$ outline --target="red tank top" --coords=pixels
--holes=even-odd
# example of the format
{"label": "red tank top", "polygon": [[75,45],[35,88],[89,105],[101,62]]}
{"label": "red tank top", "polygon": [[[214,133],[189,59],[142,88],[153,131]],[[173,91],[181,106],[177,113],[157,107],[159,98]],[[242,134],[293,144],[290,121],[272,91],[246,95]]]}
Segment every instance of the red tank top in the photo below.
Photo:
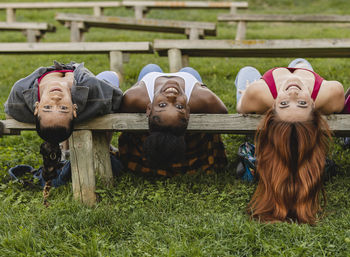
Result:
{"label": "red tank top", "polygon": [[[262,78],[267,84],[274,99],[276,99],[277,95],[277,90],[274,78],[272,72],[276,69],[282,67],[277,67],[267,71],[262,77]],[[289,68],[289,67],[285,69],[287,69],[293,73],[295,70],[299,69],[306,70],[314,74],[315,80],[315,81],[312,93],[311,94],[311,98],[315,101],[316,98],[320,89],[320,87],[324,79],[321,76],[314,72],[310,70],[302,68]]]}

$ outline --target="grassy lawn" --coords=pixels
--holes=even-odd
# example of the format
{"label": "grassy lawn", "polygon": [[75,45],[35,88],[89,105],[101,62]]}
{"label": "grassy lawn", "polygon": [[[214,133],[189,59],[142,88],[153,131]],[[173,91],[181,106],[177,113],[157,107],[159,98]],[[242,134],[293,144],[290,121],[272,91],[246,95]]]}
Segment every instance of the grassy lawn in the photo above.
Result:
{"label": "grassy lawn", "polygon": [[[99,202],[95,208],[87,208],[72,199],[71,184],[52,190],[49,199],[51,206],[46,209],[42,203],[42,189],[37,187],[26,187],[10,181],[7,170],[18,164],[28,164],[38,168],[42,163],[39,148],[42,141],[34,132],[25,132],[20,136],[9,136],[0,138],[0,256],[350,256],[350,150],[343,149],[336,137],[329,157],[339,165],[338,174],[325,184],[327,196],[327,205],[316,226],[281,223],[277,224],[262,224],[250,220],[246,213],[246,206],[255,188],[256,184],[247,184],[235,178],[238,146],[247,139],[243,135],[223,135],[229,159],[229,165],[226,171],[210,175],[199,174],[168,179],[139,177],[124,171],[115,180],[114,187],[108,188],[98,185]],[[198,70],[204,81],[226,104],[230,113],[235,113],[235,100],[234,79],[239,69],[249,64],[263,72],[272,67],[288,65],[292,58],[190,58],[190,65]],[[54,59],[61,62],[85,62],[86,67],[96,74],[109,68],[108,56],[100,54],[80,55],[0,55],[0,119],[5,118],[3,105],[14,82],[30,73],[38,67],[51,65]],[[328,38],[350,38],[350,24],[298,24],[250,23],[247,29],[247,39]],[[319,1],[297,0],[250,0],[247,13],[259,13],[298,14],[302,13],[350,15],[349,0]],[[90,9],[56,10],[17,10],[17,21],[49,22],[57,26],[57,33],[47,33],[43,42],[69,42],[69,30],[54,20],[55,12],[92,13]],[[185,35],[103,29],[93,28],[86,35],[86,41],[150,41],[161,38],[184,39]],[[315,71],[328,80],[337,80],[343,83],[345,90],[350,86],[350,60],[343,58],[311,58]],[[125,77],[121,88],[125,90],[135,83],[138,73],[143,66],[149,63],[158,63],[165,72],[169,71],[167,58],[149,54],[141,55],[134,54],[124,67]],[[215,22],[217,14],[224,12],[219,10],[151,10],[149,18],[207,21]],[[217,37],[208,37],[208,39],[234,39],[236,26],[219,22]],[[25,37],[20,32],[6,32],[0,31],[0,42],[25,42]],[[109,8],[105,10],[106,15],[133,16],[132,10],[121,8]],[[5,21],[5,10],[0,10],[0,21]],[[117,135],[112,140],[117,143]]]}

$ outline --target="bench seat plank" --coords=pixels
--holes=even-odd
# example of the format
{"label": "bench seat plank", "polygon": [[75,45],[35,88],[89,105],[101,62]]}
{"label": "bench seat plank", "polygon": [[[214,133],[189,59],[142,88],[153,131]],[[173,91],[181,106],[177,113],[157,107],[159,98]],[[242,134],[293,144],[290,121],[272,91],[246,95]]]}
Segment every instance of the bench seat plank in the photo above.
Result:
{"label": "bench seat plank", "polygon": [[0,54],[43,54],[47,53],[54,54],[59,54],[63,53],[68,54],[79,54],[85,53],[98,54],[105,53],[109,54],[110,70],[117,72],[122,80],[123,68],[123,63],[128,61],[130,53],[153,53],[152,43],[148,42],[65,42],[63,43],[0,43]]}
{"label": "bench seat plank", "polygon": [[150,10],[148,9],[159,8],[174,8],[181,9],[179,8],[186,9],[216,9],[230,9],[230,13],[232,14],[236,13],[236,9],[246,9],[248,6],[248,2],[244,1],[240,2],[234,2],[226,1],[228,2],[205,1],[131,1],[125,0],[127,1],[123,1],[123,6],[128,7],[134,8],[135,12],[135,18],[139,19],[144,18],[144,14]]}
{"label": "bench seat plank", "polygon": [[64,8],[93,8],[94,12],[94,15],[98,16],[102,14],[104,8],[109,7],[121,7],[123,3],[116,1],[82,2],[72,2],[32,2],[10,3],[0,3],[0,9],[6,9],[6,18],[7,22],[14,22],[16,18],[15,17],[16,9],[43,9]]}
{"label": "bench seat plank", "polygon": [[167,51],[170,49],[180,49],[182,53],[190,56],[221,57],[350,57],[350,39],[290,39],[286,40],[244,40],[240,41],[230,40],[195,40],[191,41],[185,40],[155,40],[153,46],[154,50],[161,56],[167,56]]}
{"label": "bench seat plank", "polygon": [[[212,133],[235,134],[249,134],[254,133],[261,119],[261,115],[257,115],[251,114],[247,115],[239,114],[191,114],[187,132],[205,132]],[[142,113],[117,113],[113,114],[109,114],[76,124],[74,130],[117,131],[143,132],[148,130],[148,124],[146,115]],[[330,115],[324,116],[335,135],[350,135],[350,115],[340,114]],[[8,134],[8,131],[25,130],[35,130],[35,124],[22,123],[11,119],[0,121],[3,123],[6,130],[4,134]]]}
{"label": "bench seat plank", "polygon": [[50,24],[41,22],[42,23],[28,22],[10,22],[12,23],[6,22],[0,22],[0,30],[28,30],[26,29],[42,30],[51,32],[55,32],[55,26],[54,26]]}
{"label": "bench seat plank", "polygon": [[29,2],[7,3],[0,3],[0,9],[12,8],[17,9],[39,9],[66,8],[90,8],[95,6],[106,7],[118,7],[122,6],[122,3],[117,1],[97,1],[93,2],[88,1],[82,2],[70,1],[72,2]]}
{"label": "bench seat plank", "polygon": [[42,23],[30,22],[0,22],[0,30],[17,31],[21,31],[26,35],[28,43],[29,42],[38,42],[46,32],[54,32],[56,31],[56,27],[50,24],[41,22]]}
{"label": "bench seat plank", "polygon": [[161,56],[168,56],[170,69],[170,72],[175,72],[182,68],[184,64],[183,62],[188,63],[188,57],[192,56],[195,57],[275,57],[343,57],[350,57],[350,39],[289,39],[287,40],[206,40],[155,40],[153,46],[154,50]]}
{"label": "bench seat plank", "polygon": [[246,36],[246,32],[247,22],[292,22],[325,23],[350,23],[350,15],[276,15],[270,14],[266,15],[258,14],[254,15],[254,14],[222,14],[218,16],[218,21],[233,22],[238,22],[235,40],[243,40]]}
{"label": "bench seat plank", "polygon": [[32,54],[33,53],[74,53],[107,53],[113,51],[120,51],[130,53],[152,53],[152,44],[149,42],[73,42],[64,42],[60,43],[0,43],[0,53],[3,54],[28,53]]}
{"label": "bench seat plank", "polygon": [[232,6],[239,8],[247,8],[248,6],[248,2],[240,1],[234,2],[226,1],[228,2],[200,1],[123,1],[123,6],[130,7],[141,6],[155,8],[209,8],[226,9],[231,7]]}
{"label": "bench seat plank", "polygon": [[299,22],[332,23],[350,23],[350,15],[276,15],[270,14],[266,15],[260,14],[237,14],[233,15],[229,14],[220,14],[218,17],[218,21],[232,21],[236,22],[240,21],[259,22]]}
{"label": "bench seat plank", "polygon": [[[199,36],[209,35],[214,37],[216,34],[216,23],[187,21],[171,20],[147,19],[138,19],[127,17],[103,16],[95,17],[97,16],[66,13],[57,13],[55,19],[71,28],[71,31],[75,30],[71,36],[71,41],[80,41],[84,32],[85,32],[91,27],[111,28],[118,29],[123,29],[145,31],[186,34],[189,35],[191,30],[195,30],[200,31]],[[76,28],[72,26],[73,22],[80,25]]]}

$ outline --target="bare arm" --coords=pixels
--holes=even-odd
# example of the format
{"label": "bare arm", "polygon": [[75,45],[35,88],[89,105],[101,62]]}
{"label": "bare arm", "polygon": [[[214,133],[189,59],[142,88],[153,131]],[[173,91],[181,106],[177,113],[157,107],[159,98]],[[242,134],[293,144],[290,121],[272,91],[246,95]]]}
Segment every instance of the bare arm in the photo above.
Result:
{"label": "bare arm", "polygon": [[343,86],[340,82],[336,81],[325,81],[325,79],[322,83],[321,87],[316,99],[315,104],[315,108],[321,112],[323,114],[327,114],[338,113],[342,111],[343,110],[345,101],[344,90]]}
{"label": "bare arm", "polygon": [[224,114],[228,113],[227,107],[225,105],[219,97],[204,85],[196,85],[192,92],[191,97],[189,102],[190,112],[193,113],[205,113],[220,114]]}
{"label": "bare arm", "polygon": [[138,84],[142,82],[140,82],[137,84],[125,91],[122,101],[120,109],[120,112],[131,113],[142,113],[146,112],[147,106],[150,101],[148,95],[147,90],[143,84]]}
{"label": "bare arm", "polygon": [[245,91],[242,92],[242,95],[240,100],[237,104],[236,108],[238,113],[248,114],[249,113],[257,113],[261,114],[265,113],[268,109],[272,107],[274,100],[267,85],[265,81],[260,79],[260,80],[254,82],[248,85]]}

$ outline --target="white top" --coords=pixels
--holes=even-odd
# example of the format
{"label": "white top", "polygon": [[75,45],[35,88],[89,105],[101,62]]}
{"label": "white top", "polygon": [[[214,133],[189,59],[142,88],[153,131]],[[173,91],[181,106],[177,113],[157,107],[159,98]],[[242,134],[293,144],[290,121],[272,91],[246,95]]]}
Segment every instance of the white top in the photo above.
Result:
{"label": "white top", "polygon": [[187,97],[187,102],[189,102],[192,91],[196,83],[200,83],[194,76],[187,72],[166,73],[156,72],[150,72],[145,75],[141,80],[145,83],[149,97],[150,101],[153,102],[154,94],[154,88],[155,80],[159,77],[168,77],[175,76],[183,78],[185,82],[185,94]]}

